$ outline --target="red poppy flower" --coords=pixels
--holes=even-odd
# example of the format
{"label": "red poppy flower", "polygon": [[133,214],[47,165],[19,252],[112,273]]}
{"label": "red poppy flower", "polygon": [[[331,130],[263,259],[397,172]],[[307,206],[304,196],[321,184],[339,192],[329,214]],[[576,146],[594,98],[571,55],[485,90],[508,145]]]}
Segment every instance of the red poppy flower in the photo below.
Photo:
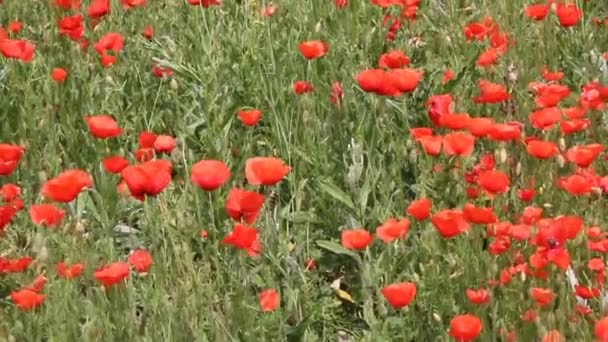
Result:
{"label": "red poppy flower", "polygon": [[80,8],[80,1],[78,0],[54,0],[54,4],[58,7],[65,10],[78,9]]}
{"label": "red poppy flower", "polygon": [[154,35],[154,30],[152,26],[147,26],[145,27],[144,28],[142,34],[147,40],[152,40],[152,39]]}
{"label": "red poppy flower", "polygon": [[128,277],[130,269],[129,268],[129,264],[124,262],[116,262],[101,267],[97,269],[94,273],[95,279],[101,283],[105,288],[109,288],[114,285],[124,280]]}
{"label": "red poppy flower", "polygon": [[534,287],[530,290],[530,294],[531,296],[539,307],[542,307],[547,305],[551,303],[554,297],[554,294],[552,290],[548,289]]}
{"label": "red poppy flower", "polygon": [[549,85],[544,85],[538,88],[536,92],[535,102],[538,108],[542,108],[553,107],[555,106],[569,95],[571,91],[568,87],[558,84],[551,84]]}
{"label": "red poppy flower", "polygon": [[607,341],[608,339],[608,317],[603,317],[595,323],[594,332],[596,338],[601,341]]}
{"label": "red poppy flower", "polygon": [[275,310],[279,305],[280,301],[280,297],[278,293],[275,289],[267,289],[259,293],[258,298],[259,296],[259,303],[260,307],[263,312],[270,312]]}
{"label": "red poppy flower", "polygon": [[131,8],[144,5],[146,0],[122,0],[123,9],[127,10]]}
{"label": "red poppy flower", "polygon": [[406,93],[414,91],[423,75],[422,71],[416,69],[406,68],[401,68],[397,69],[393,69],[386,71],[388,79],[391,85],[397,89],[399,93]]}
{"label": "red poppy flower", "polygon": [[449,68],[445,70],[442,76],[441,84],[446,84],[453,79],[454,75],[454,72],[450,69]]}
{"label": "red poppy flower", "polygon": [[91,134],[95,137],[100,139],[104,139],[116,137],[121,134],[122,130],[111,116],[107,115],[96,115],[94,116],[84,116],[84,119],[88,127]]}
{"label": "red poppy flower", "polygon": [[542,339],[541,342],[566,342],[566,340],[563,336],[559,331],[554,329],[555,330],[551,330],[544,334]]}
{"label": "red poppy flower", "polygon": [[430,212],[432,204],[431,200],[427,198],[421,198],[410,203],[406,211],[406,212],[417,220],[422,221],[420,220],[425,220],[430,216]]}
{"label": "red poppy flower", "polygon": [[569,27],[577,25],[582,15],[582,11],[578,8],[577,8],[575,3],[569,3],[565,5],[561,3],[558,3],[556,9],[556,14],[562,27]]}
{"label": "red poppy flower", "polygon": [[409,229],[410,223],[408,219],[404,219],[399,221],[393,218],[390,218],[380,226],[376,230],[376,234],[384,243],[389,243],[396,239],[400,239],[404,238],[407,233]]}
{"label": "red poppy flower", "polygon": [[201,160],[192,166],[191,175],[191,179],[194,184],[205,191],[214,191],[223,185],[230,177],[230,170],[222,161],[214,160]]}
{"label": "red poppy flower", "polygon": [[578,167],[585,168],[589,167],[592,163],[604,149],[603,145],[597,144],[591,144],[584,146],[574,146],[567,150],[565,156],[568,161],[577,165]]}
{"label": "red poppy flower", "polygon": [[104,16],[109,13],[110,9],[110,1],[108,0],[92,0],[90,4],[87,9],[88,16],[94,19],[98,19]]}
{"label": "red poppy flower", "polygon": [[312,84],[306,81],[299,80],[301,81],[294,81],[292,85],[292,88],[295,94],[305,94],[310,92],[314,90]]}
{"label": "red poppy flower", "polygon": [[447,134],[443,137],[443,148],[445,155],[451,156],[454,155],[463,156],[467,156],[471,154],[474,148],[475,137],[467,133],[461,132],[455,132]]}
{"label": "red poppy flower", "polygon": [[29,212],[31,220],[34,224],[48,227],[52,227],[58,225],[62,220],[66,212],[57,208],[51,204],[40,204],[30,206]]}
{"label": "red poppy flower", "polygon": [[104,159],[103,159],[102,163],[105,170],[110,173],[115,173],[113,174],[119,173],[125,168],[129,165],[128,161],[124,158],[120,156],[112,156]]}
{"label": "red poppy flower", "polygon": [[491,140],[500,141],[504,141],[519,140],[521,137],[521,125],[517,123],[513,123],[501,124],[495,123],[486,136]]}
{"label": "red poppy flower", "polygon": [[498,103],[506,101],[510,99],[511,97],[503,85],[492,83],[486,80],[480,80],[479,83],[480,95],[473,98],[474,102],[479,103]]}
{"label": "red poppy flower", "polygon": [[470,302],[478,305],[487,303],[489,300],[489,295],[487,290],[483,289],[475,290],[471,289],[467,289],[466,291],[466,295]]}
{"label": "red poppy flower", "polygon": [[149,252],[145,250],[140,249],[131,253],[128,258],[128,261],[138,273],[146,273],[151,265],[152,263],[152,257]]}
{"label": "red poppy flower", "polygon": [[27,288],[28,289],[38,293],[41,291],[48,280],[43,274],[39,274]]}
{"label": "red poppy flower", "polygon": [[478,177],[478,184],[486,191],[491,194],[499,194],[508,191],[510,183],[508,176],[504,173],[500,171],[496,170],[488,170],[480,173]]}
{"label": "red poppy flower", "polygon": [[20,21],[11,21],[7,26],[7,28],[11,33],[16,34],[20,32],[22,27],[22,22]]}
{"label": "red poppy flower", "polygon": [[11,299],[18,308],[22,310],[31,310],[41,305],[44,300],[46,296],[38,293],[30,289],[24,289],[17,291],[11,292]]}
{"label": "red poppy flower", "polygon": [[466,342],[471,341],[477,338],[480,334],[482,330],[482,325],[481,320],[477,317],[468,313],[463,315],[459,315],[453,318],[450,323],[449,335],[455,339],[460,342]]}
{"label": "red poppy flower", "polygon": [[481,207],[477,207],[470,203],[464,204],[463,213],[464,217],[467,222],[475,224],[489,224],[497,222],[496,216],[494,215],[493,208],[489,207],[487,208]]}
{"label": "red poppy flower", "polygon": [[[462,130],[468,127],[471,118],[468,113],[446,113],[440,118],[439,123],[439,127],[447,128],[451,130]],[[458,131],[454,133],[459,133]]]}
{"label": "red poppy flower", "polygon": [[60,35],[67,35],[71,40],[76,41],[82,38],[84,31],[83,19],[82,15],[78,14],[78,15],[64,17],[57,20],[57,27],[58,25]]}
{"label": "red poppy flower", "polygon": [[7,144],[0,144],[0,176],[5,176],[9,175],[13,172],[20,160],[23,153],[24,149],[19,146],[15,145]]}
{"label": "red poppy flower", "polygon": [[7,39],[0,39],[0,51],[4,57],[8,58],[17,59],[27,63],[31,62],[34,56],[35,48],[33,44],[23,40]]}
{"label": "red poppy flower", "polygon": [[107,68],[112,65],[117,61],[117,57],[115,56],[104,53],[104,54],[101,55],[100,60],[101,63],[104,68]]}
{"label": "red poppy flower", "polygon": [[467,130],[475,137],[479,138],[486,137],[490,133],[493,128],[495,124],[494,120],[491,118],[479,117],[474,118],[469,118],[468,123]]}
{"label": "red poppy flower", "polygon": [[285,164],[281,159],[272,157],[253,157],[255,158],[250,158],[246,161],[245,172],[247,180],[250,185],[264,185],[266,186],[273,185],[281,181],[290,171],[291,167]]}
{"label": "red poppy flower", "polygon": [[476,61],[476,65],[482,67],[486,67],[491,66],[497,64],[499,55],[502,53],[499,49],[495,48],[488,48],[488,49],[482,52],[478,57]]}
{"label": "red poppy flower", "polygon": [[468,24],[464,27],[463,32],[467,41],[471,41],[474,39],[480,41],[484,39],[488,36],[489,32],[488,27],[482,23],[474,22]]}
{"label": "red poppy flower", "polygon": [[356,228],[358,229],[343,230],[341,234],[341,243],[345,248],[353,250],[361,250],[366,248],[371,242],[373,238],[369,232],[361,228]]}
{"label": "red poppy flower", "polygon": [[67,279],[72,279],[78,277],[82,272],[84,268],[84,265],[80,263],[69,265],[67,266],[63,263],[65,262],[61,262],[57,264],[57,268],[56,268],[58,276]]}
{"label": "red poppy flower", "polygon": [[605,268],[605,265],[602,259],[598,258],[591,258],[587,263],[587,267],[591,270],[597,272],[604,272]]}
{"label": "red poppy flower", "polygon": [[255,228],[246,226],[241,224],[237,224],[230,233],[227,234],[223,240],[223,243],[234,246],[236,248],[246,250],[251,248],[253,244],[257,239],[258,232]]}
{"label": "red poppy flower", "polygon": [[462,211],[453,209],[445,209],[432,216],[431,220],[434,227],[435,227],[442,237],[447,238],[451,238],[456,236],[464,232],[469,230],[470,227],[468,222],[465,219]]}
{"label": "red poppy flower", "polygon": [[173,70],[171,68],[158,65],[153,65],[151,71],[153,75],[159,78],[168,77],[172,75],[173,74]]}
{"label": "red poppy flower", "polygon": [[240,121],[246,126],[255,126],[258,122],[262,116],[262,112],[260,110],[256,109],[250,109],[248,110],[239,110],[237,114]]}
{"label": "red poppy flower", "polygon": [[18,198],[21,192],[21,188],[18,186],[14,184],[7,183],[0,187],[0,199],[7,203],[11,203],[12,202]]}
{"label": "red poppy flower", "polygon": [[151,196],[157,196],[171,181],[171,176],[172,166],[170,162],[163,160],[153,160],[137,165],[132,165],[127,167],[121,171],[122,178],[126,183],[131,194],[137,198],[142,199],[144,195]]}
{"label": "red poppy flower", "polygon": [[400,283],[396,283],[383,287],[380,291],[389,303],[394,309],[399,309],[408,306],[415,296],[417,291],[415,284],[410,282],[404,282]]}
{"label": "red poppy flower", "polygon": [[382,68],[392,69],[401,68],[409,65],[410,61],[408,57],[400,50],[393,50],[388,53],[382,54],[379,59],[378,66]]}
{"label": "red poppy flower", "polygon": [[135,159],[139,162],[145,162],[149,161],[153,159],[155,155],[155,152],[153,148],[140,148],[136,150],[135,155]]}
{"label": "red poppy flower", "polygon": [[305,59],[310,60],[319,58],[323,56],[327,53],[329,48],[328,44],[322,41],[318,40],[311,41],[306,41],[299,44],[298,48],[301,54]]}
{"label": "red poppy flower", "polygon": [[361,72],[356,76],[356,80],[359,86],[363,91],[368,92],[375,92],[379,90],[383,85],[385,81],[385,71],[381,69],[369,69]]}
{"label": "red poppy flower", "polygon": [[225,205],[225,210],[232,219],[238,222],[242,221],[248,224],[253,224],[256,220],[259,213],[264,202],[264,196],[256,192],[243,190],[235,188],[230,190]]}
{"label": "red poppy flower", "polygon": [[221,0],[188,0],[189,5],[193,5],[202,6],[203,8],[207,8],[213,6],[217,6],[221,5]]}
{"label": "red poppy flower", "polygon": [[527,5],[524,9],[524,13],[528,18],[539,21],[542,20],[548,15],[550,8],[548,5],[544,4],[529,4],[531,5]]}
{"label": "red poppy flower", "polygon": [[170,153],[174,150],[176,146],[176,142],[174,138],[172,136],[166,135],[158,135],[155,140],[153,146],[156,152],[165,153]]}
{"label": "red poppy flower", "polygon": [[142,148],[152,148],[154,145],[155,140],[156,142],[157,136],[156,134],[146,131],[144,131],[139,134],[138,139],[139,146]]}
{"label": "red poppy flower", "polygon": [[575,292],[574,290],[575,295],[580,297],[584,299],[589,299],[596,298],[600,296],[600,290],[596,288],[590,287],[586,287],[578,285],[575,286]]}
{"label": "red poppy flower", "polygon": [[348,4],[348,0],[334,0],[334,4],[337,8],[341,9],[346,7]]}
{"label": "red poppy flower", "polygon": [[70,202],[75,199],[82,190],[92,186],[92,180],[88,173],[84,171],[75,169],[73,170],[68,170],[63,172],[56,177],[48,181],[42,186],[41,193],[43,196],[57,202]]}
{"label": "red poppy flower", "polygon": [[98,54],[102,56],[107,55],[107,52],[110,51],[117,53],[121,51],[123,47],[124,43],[124,39],[122,35],[118,33],[110,32],[101,37],[94,45],[94,49],[98,52]]}
{"label": "red poppy flower", "polygon": [[537,140],[532,140],[527,143],[527,153],[532,156],[539,159],[548,159],[554,157],[559,151],[556,144],[552,142]]}
{"label": "red poppy flower", "polygon": [[549,71],[545,65],[543,65],[541,69],[541,73],[544,80],[550,82],[555,81],[559,81],[564,77],[564,73],[562,72],[555,72]]}
{"label": "red poppy flower", "polygon": [[63,83],[67,77],[68,75],[67,71],[65,69],[61,68],[54,68],[51,73],[51,77],[55,82],[59,83]]}

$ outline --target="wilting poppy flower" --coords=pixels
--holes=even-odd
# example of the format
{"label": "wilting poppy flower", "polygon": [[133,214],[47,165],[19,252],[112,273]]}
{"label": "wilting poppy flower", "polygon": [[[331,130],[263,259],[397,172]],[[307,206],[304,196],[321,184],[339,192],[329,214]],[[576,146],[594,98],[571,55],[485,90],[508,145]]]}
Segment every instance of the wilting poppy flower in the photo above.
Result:
{"label": "wilting poppy flower", "polygon": [[258,122],[262,116],[262,112],[260,110],[256,109],[250,109],[248,110],[239,110],[237,114],[240,121],[246,126],[255,126]]}
{"label": "wilting poppy flower", "polygon": [[202,160],[192,165],[191,175],[191,179],[194,184],[205,191],[214,191],[223,185],[230,177],[230,171],[223,161],[215,160]]}
{"label": "wilting poppy flower", "polygon": [[145,250],[140,249],[131,253],[128,258],[128,261],[138,273],[146,273],[151,265],[152,263],[152,257],[149,252]]}
{"label": "wilting poppy flower", "polygon": [[95,137],[100,139],[104,139],[116,137],[121,134],[122,130],[111,116],[107,115],[95,115],[93,116],[84,116],[84,119],[88,127],[91,134]]}
{"label": "wilting poppy flower", "polygon": [[22,310],[31,310],[39,306],[44,300],[46,296],[38,293],[30,289],[24,289],[17,291],[11,292],[11,299],[18,308]]}
{"label": "wilting poppy flower", "polygon": [[58,225],[62,220],[66,212],[57,208],[51,204],[40,204],[30,206],[29,212],[31,220],[34,224],[48,227],[52,227]]}
{"label": "wilting poppy flower", "polygon": [[459,132],[455,132],[447,134],[443,137],[443,149],[445,154],[449,156],[454,155],[462,156],[466,156],[470,155],[474,148],[475,137],[467,133]]}
{"label": "wilting poppy flower", "polygon": [[341,242],[344,247],[348,249],[355,250],[361,250],[366,248],[371,242],[373,238],[369,232],[361,228],[356,228],[358,229],[343,230],[341,234]]}
{"label": "wilting poppy flower", "polygon": [[281,159],[272,157],[256,157],[250,158],[246,161],[245,169],[245,173],[247,180],[250,185],[264,185],[266,186],[273,185],[281,181],[291,169],[291,167],[285,164]]}
{"label": "wilting poppy flower", "polygon": [[57,20],[57,27],[58,25],[60,35],[67,35],[71,40],[76,41],[82,38],[84,31],[83,19],[82,15],[78,14],[78,15],[64,17]]}
{"label": "wilting poppy flower", "polygon": [[153,75],[159,78],[168,77],[172,75],[173,74],[173,70],[171,68],[158,65],[153,65],[151,71]]}
{"label": "wilting poppy flower", "polygon": [[396,283],[383,287],[380,291],[389,303],[394,309],[399,309],[408,306],[409,304],[414,298],[416,294],[416,284],[409,282],[404,282],[402,283]]}
{"label": "wilting poppy flower", "polygon": [[13,172],[20,160],[24,150],[20,146],[8,144],[0,144],[0,176],[5,176],[9,175]]}
{"label": "wilting poppy flower", "polygon": [[87,9],[88,16],[94,19],[98,19],[104,16],[109,13],[110,9],[110,1],[108,0],[92,0],[90,4]]}
{"label": "wilting poppy flower", "polygon": [[105,288],[109,288],[114,285],[122,281],[128,277],[130,269],[129,268],[129,264],[124,262],[116,262],[101,267],[94,272],[94,276],[96,280],[100,282]]}
{"label": "wilting poppy flower", "polygon": [[34,55],[35,47],[32,43],[23,40],[7,39],[0,39],[0,51],[4,57],[14,59],[18,59],[24,62],[28,63],[32,61]]}
{"label": "wilting poppy flower", "polygon": [[314,90],[312,84],[306,81],[294,81],[292,85],[292,88],[295,94],[305,94]]}
{"label": "wilting poppy flower", "polygon": [[334,104],[340,105],[342,103],[343,95],[343,90],[341,85],[339,81],[334,81],[336,82],[333,82],[331,87],[330,102]]}
{"label": "wilting poppy flower", "polygon": [[430,215],[430,211],[432,204],[431,200],[427,198],[421,198],[410,203],[406,211],[406,212],[417,220],[423,220],[427,219]]}
{"label": "wilting poppy flower", "polygon": [[251,224],[255,222],[258,215],[264,202],[264,196],[256,192],[243,190],[235,188],[230,190],[230,191],[226,200],[225,209],[229,216],[234,220],[240,222],[241,220],[247,224]]}
{"label": "wilting poppy flower", "polygon": [[128,161],[124,158],[120,156],[112,156],[105,158],[102,162],[103,166],[106,171],[110,173],[119,173],[125,168],[129,165]]}
{"label": "wilting poppy flower", "polygon": [[577,25],[582,15],[582,11],[578,8],[577,8],[575,3],[569,3],[565,5],[561,3],[558,3],[556,9],[556,14],[559,20],[561,26],[565,27],[569,27]]}
{"label": "wilting poppy flower", "polygon": [[152,26],[147,26],[145,27],[144,28],[142,34],[147,40],[152,40],[152,39],[154,35],[154,30]]}
{"label": "wilting poppy flower", "polygon": [[528,154],[536,158],[541,159],[548,159],[554,157],[559,151],[556,144],[552,142],[537,140],[532,140],[527,143],[527,150]]}
{"label": "wilting poppy flower", "polygon": [[492,83],[486,80],[480,80],[479,83],[480,95],[473,98],[474,102],[479,103],[498,103],[506,101],[510,99],[511,97],[503,85]]}
{"label": "wilting poppy flower", "polygon": [[394,218],[390,218],[380,226],[376,230],[376,234],[384,243],[389,243],[396,239],[404,238],[407,233],[409,229],[410,223],[408,219],[405,219],[398,221]]}
{"label": "wilting poppy flower", "polygon": [[158,135],[155,140],[153,146],[156,152],[165,153],[170,153],[174,150],[176,146],[176,142],[174,138],[172,136],[166,135]]}
{"label": "wilting poppy flower", "polygon": [[547,4],[529,4],[531,5],[527,5],[524,9],[524,13],[528,18],[539,21],[542,20],[548,15],[550,8]]}
{"label": "wilting poppy flower", "polygon": [[450,323],[449,335],[455,339],[460,342],[466,342],[471,341],[477,338],[480,334],[482,330],[482,325],[481,320],[477,317],[468,313],[463,315],[459,315],[453,318]]}
{"label": "wilting poppy flower", "polygon": [[377,65],[381,68],[385,68],[392,69],[401,68],[405,66],[409,65],[410,61],[408,57],[400,50],[393,50],[388,53],[382,54]]}
{"label": "wilting poppy flower", "polygon": [[314,40],[312,41],[306,41],[299,44],[298,48],[301,54],[305,59],[310,60],[319,58],[325,55],[329,48],[328,44],[322,41],[318,40]]}
{"label": "wilting poppy flower", "polygon": [[554,297],[554,294],[552,290],[548,289],[534,287],[530,290],[530,294],[531,296],[539,307],[545,306],[551,303]]}
{"label": "wilting poppy flower", "polygon": [[51,73],[51,77],[55,82],[59,83],[63,83],[67,77],[67,75],[68,75],[66,70],[62,68],[54,68]]}
{"label": "wilting poppy flower", "polygon": [[144,5],[146,0],[122,0],[123,9],[127,10],[133,7],[141,6]]}
{"label": "wilting poppy flower", "polygon": [[467,289],[466,291],[466,295],[470,302],[477,305],[486,303],[490,300],[489,299],[488,291],[484,289],[475,290],[471,289]]}
{"label": "wilting poppy flower", "polygon": [[491,194],[499,194],[508,191],[510,183],[508,176],[504,173],[500,171],[496,170],[488,170],[480,173],[478,177],[478,184],[486,191]]}
{"label": "wilting poppy flower", "polygon": [[274,289],[267,289],[259,293],[258,298],[259,296],[259,303],[260,307],[263,312],[270,312],[275,310],[279,306],[280,298],[278,292]]}
{"label": "wilting poppy flower", "polygon": [[75,264],[67,266],[63,263],[65,262],[61,262],[57,264],[57,268],[56,268],[58,276],[67,279],[72,279],[78,277],[84,269],[84,265],[80,263]]}
{"label": "wilting poppy flower", "polygon": [[172,166],[170,162],[163,160],[153,160],[137,165],[132,165],[125,168],[121,172],[122,179],[126,182],[130,192],[134,197],[142,199],[144,195],[155,196],[159,194],[171,181],[171,176]]}
{"label": "wilting poppy flower", "polygon": [[43,196],[57,202],[70,202],[75,199],[82,190],[92,186],[92,180],[88,173],[84,171],[75,169],[73,170],[68,170],[63,172],[56,177],[48,181],[42,186],[41,193]]}
{"label": "wilting poppy flower", "polygon": [[226,244],[231,245],[239,249],[246,250],[250,248],[257,239],[257,231],[255,228],[246,226],[241,224],[237,224],[230,233],[227,234],[223,240],[223,243]]}
{"label": "wilting poppy flower", "polygon": [[217,6],[221,5],[221,1],[219,0],[188,0],[189,5],[193,5],[202,6],[203,8],[207,8],[213,6]]}

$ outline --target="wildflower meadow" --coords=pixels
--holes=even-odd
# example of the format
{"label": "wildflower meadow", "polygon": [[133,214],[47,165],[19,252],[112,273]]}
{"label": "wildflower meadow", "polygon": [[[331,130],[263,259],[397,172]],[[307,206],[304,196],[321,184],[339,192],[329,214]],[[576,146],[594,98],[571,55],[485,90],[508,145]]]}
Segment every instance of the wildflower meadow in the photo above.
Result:
{"label": "wildflower meadow", "polygon": [[605,260],[608,248],[608,6],[607,0],[24,0],[0,0],[0,341],[475,341],[608,342],[608,295]]}

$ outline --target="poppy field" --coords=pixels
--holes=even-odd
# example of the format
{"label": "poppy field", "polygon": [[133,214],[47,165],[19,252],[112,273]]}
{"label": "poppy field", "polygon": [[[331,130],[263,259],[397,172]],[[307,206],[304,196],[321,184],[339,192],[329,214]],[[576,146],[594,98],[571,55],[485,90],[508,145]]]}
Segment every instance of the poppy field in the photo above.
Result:
{"label": "poppy field", "polygon": [[304,1],[220,0],[148,1],[144,0],[0,0],[0,341],[595,341],[608,342],[608,295],[604,257],[608,252],[608,108],[608,2],[602,0],[308,0]]}

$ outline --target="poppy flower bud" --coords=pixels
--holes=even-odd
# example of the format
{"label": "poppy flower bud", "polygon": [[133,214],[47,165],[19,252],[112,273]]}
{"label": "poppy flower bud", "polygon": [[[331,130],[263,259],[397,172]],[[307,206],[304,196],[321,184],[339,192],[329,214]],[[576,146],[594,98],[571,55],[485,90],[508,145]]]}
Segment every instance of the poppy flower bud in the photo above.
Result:
{"label": "poppy flower bud", "polygon": [[172,78],[169,84],[171,88],[171,89],[176,90],[178,89],[178,84],[175,78]]}
{"label": "poppy flower bud", "polygon": [[317,33],[321,31],[321,21],[319,21],[315,26],[314,32],[315,31]]}
{"label": "poppy flower bud", "polygon": [[503,145],[499,150],[499,160],[501,164],[505,164],[507,160],[508,156],[506,148]]}
{"label": "poppy flower bud", "polygon": [[522,170],[522,166],[521,162],[519,162],[516,164],[515,173],[518,177],[520,175]]}
{"label": "poppy flower bud", "polygon": [[558,141],[558,145],[560,150],[562,151],[566,150],[566,143],[564,137],[561,137]]}
{"label": "poppy flower bud", "polygon": [[413,150],[410,150],[408,159],[409,159],[410,162],[415,163],[417,160],[417,150],[415,149],[411,149]]}
{"label": "poppy flower bud", "polygon": [[442,320],[441,316],[437,313],[433,313],[433,318],[436,322],[441,323],[442,321]]}
{"label": "poppy flower bud", "polygon": [[557,156],[557,161],[560,168],[563,168],[564,167],[566,162],[564,157],[561,154]]}

